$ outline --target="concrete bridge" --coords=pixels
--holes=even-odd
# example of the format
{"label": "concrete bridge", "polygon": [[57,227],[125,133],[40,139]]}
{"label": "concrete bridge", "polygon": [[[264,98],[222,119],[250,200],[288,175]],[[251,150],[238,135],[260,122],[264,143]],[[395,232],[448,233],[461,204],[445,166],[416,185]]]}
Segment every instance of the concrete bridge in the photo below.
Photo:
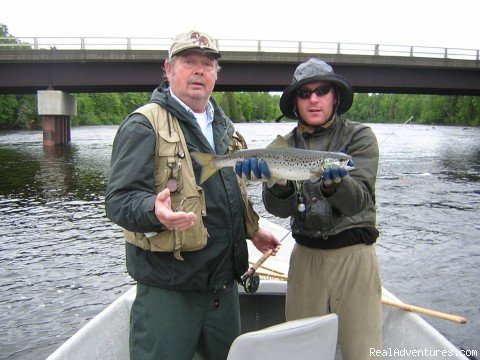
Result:
{"label": "concrete bridge", "polygon": [[[220,40],[216,41],[222,53],[221,64],[222,68],[216,87],[216,91],[282,91],[290,82],[294,70],[299,63],[313,57],[321,58],[331,64],[337,73],[348,78],[352,82],[355,92],[469,95],[480,96],[480,69],[479,50],[368,44],[350,44],[286,41],[234,40]],[[32,93],[50,88],[67,92],[107,92],[150,91],[163,81],[163,64],[171,39],[109,38],[105,39],[91,38],[17,38],[17,44],[3,44],[0,37],[0,93]]]}

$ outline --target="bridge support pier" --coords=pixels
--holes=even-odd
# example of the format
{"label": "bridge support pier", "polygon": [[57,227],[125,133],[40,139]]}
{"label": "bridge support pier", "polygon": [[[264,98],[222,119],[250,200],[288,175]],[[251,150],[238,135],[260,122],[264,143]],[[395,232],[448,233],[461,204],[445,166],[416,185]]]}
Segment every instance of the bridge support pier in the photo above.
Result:
{"label": "bridge support pier", "polygon": [[70,94],[61,91],[49,90],[37,92],[38,114],[42,115],[43,137],[43,145],[47,147],[61,145],[63,145],[71,141],[70,116],[77,115],[77,109],[76,98]]}

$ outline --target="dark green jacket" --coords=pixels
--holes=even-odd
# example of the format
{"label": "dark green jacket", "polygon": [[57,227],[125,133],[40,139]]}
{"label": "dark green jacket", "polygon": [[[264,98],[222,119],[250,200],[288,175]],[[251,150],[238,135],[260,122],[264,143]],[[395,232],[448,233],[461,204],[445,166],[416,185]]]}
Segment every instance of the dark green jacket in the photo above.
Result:
{"label": "dark green jacket", "polygon": [[304,217],[297,210],[297,197],[291,186],[287,187],[275,186],[270,189],[264,187],[263,198],[267,211],[274,215],[281,217],[291,217],[291,226],[294,237],[298,234],[316,238],[334,235],[348,229],[360,227],[372,228],[376,226],[375,187],[379,158],[379,151],[376,138],[371,128],[363,124],[337,118],[330,128],[316,128],[314,133],[305,132],[299,133],[295,127],[286,137],[291,146],[313,150],[328,151],[340,151],[352,156],[355,167],[340,183],[327,191],[323,189],[321,180],[313,184],[309,180],[303,183],[302,193],[305,200],[306,209]]}
{"label": "dark green jacket", "polygon": [[[183,261],[174,258],[173,253],[155,252],[144,250],[129,243],[126,244],[126,257],[128,273],[136,280],[147,285],[170,289],[199,291],[223,289],[233,285],[234,278],[238,279],[248,269],[248,255],[245,231],[245,207],[235,173],[231,168],[223,168],[202,185],[205,193],[207,213],[203,220],[209,234],[207,246],[201,250],[182,253]],[[156,137],[148,119],[139,114],[132,114],[121,124],[114,141],[111,162],[111,174],[106,193],[106,212],[109,219],[127,230],[146,233],[162,231],[162,226],[154,214],[155,191],[154,178],[154,153]],[[210,145],[193,117],[168,92],[168,83],[164,83],[153,92],[151,101],[165,108],[177,118],[186,140],[188,150],[209,153],[213,152]],[[211,97],[214,110],[213,133],[217,154],[226,154],[234,129],[233,124]],[[197,183],[200,175],[200,167],[194,161],[193,165]]]}

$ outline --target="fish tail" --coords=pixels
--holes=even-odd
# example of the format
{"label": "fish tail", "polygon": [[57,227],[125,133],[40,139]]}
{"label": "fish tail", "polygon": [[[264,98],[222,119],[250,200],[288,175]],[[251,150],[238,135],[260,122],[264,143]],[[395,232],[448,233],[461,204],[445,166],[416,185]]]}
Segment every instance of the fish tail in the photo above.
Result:
{"label": "fish tail", "polygon": [[204,182],[214,174],[220,169],[213,166],[213,161],[215,157],[215,155],[211,154],[196,152],[191,152],[190,154],[191,156],[197,163],[201,165],[201,171],[200,180],[199,184],[202,184]]}

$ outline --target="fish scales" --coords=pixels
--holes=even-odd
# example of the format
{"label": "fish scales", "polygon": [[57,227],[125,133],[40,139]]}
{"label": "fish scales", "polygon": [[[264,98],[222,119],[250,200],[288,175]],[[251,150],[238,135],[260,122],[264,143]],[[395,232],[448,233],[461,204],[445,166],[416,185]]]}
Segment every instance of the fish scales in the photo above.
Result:
{"label": "fish scales", "polygon": [[191,156],[202,166],[202,172],[200,183],[202,183],[221,168],[228,167],[234,167],[237,162],[249,158],[264,159],[268,165],[271,175],[270,179],[259,179],[267,182],[271,185],[278,179],[296,180],[319,179],[323,175],[323,171],[326,166],[344,167],[350,170],[352,167],[347,164],[352,159],[349,155],[338,152],[330,152],[299,149],[290,147],[284,148],[270,148],[266,148],[241,150],[225,155],[217,155],[191,152]]}
{"label": "fish scales", "polygon": [[341,160],[347,159],[351,159],[349,156],[341,153],[323,152],[292,148],[282,149],[270,149],[258,149],[240,150],[228,155],[214,157],[212,160],[212,166],[219,168],[234,166],[237,162],[245,159],[254,157],[258,159],[264,159],[267,163],[272,177],[279,179],[300,180],[304,180],[308,179],[314,175],[321,177],[324,168],[327,162],[330,166],[337,161],[336,166],[342,166]]}

